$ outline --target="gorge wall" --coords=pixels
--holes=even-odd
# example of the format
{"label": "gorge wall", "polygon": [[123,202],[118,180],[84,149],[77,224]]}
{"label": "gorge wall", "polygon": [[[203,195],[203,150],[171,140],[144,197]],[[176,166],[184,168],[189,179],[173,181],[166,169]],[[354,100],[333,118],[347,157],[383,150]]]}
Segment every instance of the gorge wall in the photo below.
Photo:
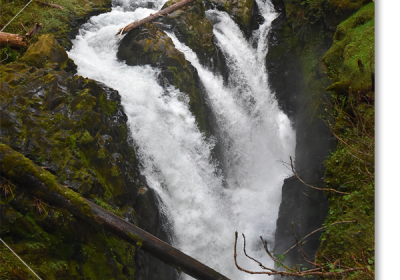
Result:
{"label": "gorge wall", "polygon": [[[273,23],[269,36],[269,51],[267,55],[266,62],[271,87],[276,93],[280,106],[290,117],[296,130],[296,150],[294,166],[300,177],[307,183],[323,189],[326,183],[325,175],[326,169],[325,162],[337,146],[337,141],[331,132],[326,121],[326,117],[332,108],[329,104],[332,98],[331,93],[325,90],[332,82],[329,78],[333,77],[327,74],[324,54],[331,51],[333,41],[340,40],[335,33],[336,26],[370,1],[354,1],[354,3],[341,2],[327,3],[323,1],[310,1],[306,4],[296,1],[274,0],[273,5],[280,15]],[[277,222],[275,253],[281,254],[287,251],[291,246],[296,244],[295,234],[300,239],[323,225],[327,216],[329,208],[328,200],[324,192],[310,188],[299,181],[295,176],[286,179],[282,188],[282,201]],[[320,245],[321,231],[311,236],[301,248],[312,260]],[[290,268],[299,263],[305,267],[311,267],[303,258],[300,251],[297,247],[286,254],[285,262]],[[337,54],[340,60],[341,54]]]}
{"label": "gorge wall", "polygon": [[[45,31],[50,33],[33,39],[30,48],[5,59],[5,52],[14,53],[6,48],[2,48],[1,85],[1,110],[0,141],[2,150],[12,149],[58,178],[58,182],[165,241],[169,242],[169,233],[163,226],[167,220],[160,211],[156,193],[147,186],[146,179],[139,172],[140,163],[135,151],[119,93],[99,82],[76,75],[76,67],[63,48],[70,50],[72,40],[78,33],[77,28],[92,15],[111,10],[111,1],[79,1],[75,4],[78,9],[61,19],[68,25]],[[295,167],[303,181],[322,188],[326,182],[326,159],[336,147],[337,142],[326,124],[319,116],[325,108],[323,104],[332,97],[325,88],[345,96],[353,84],[342,77],[338,79],[334,70],[341,66],[333,45],[347,37],[346,32],[371,21],[371,14],[357,16],[350,28],[341,30],[337,26],[371,1],[333,1],[328,5],[323,1],[311,1],[322,5],[301,5],[302,1],[272,0],[274,7],[279,14],[268,35],[268,52],[265,63],[271,88],[276,94],[280,108],[288,115],[296,132]],[[178,279],[177,271],[131,245],[99,229],[87,225],[66,211],[36,197],[8,180],[23,169],[19,166],[12,166],[13,174],[2,172],[1,209],[1,238],[13,247],[18,254],[31,265],[34,270],[47,279]],[[173,85],[189,98],[189,106],[201,131],[208,137],[215,135],[215,120],[204,96],[204,88],[194,67],[174,45],[165,32],[174,31],[177,37],[196,53],[201,64],[220,74],[226,83],[230,74],[222,51],[216,47],[212,32],[213,20],[205,17],[205,10],[214,8],[225,11],[234,19],[248,39],[262,21],[255,1],[198,1],[161,19],[155,24],[147,24],[123,37],[116,56],[130,65],[151,65],[159,68],[158,83],[164,86]],[[281,254],[296,243],[291,227],[299,238],[320,227],[326,221],[329,205],[324,193],[303,185],[296,177],[292,176],[284,181],[275,237],[275,254]],[[2,250],[0,277],[31,279],[30,271],[21,268],[11,252]],[[311,258],[320,246],[320,234],[314,234],[302,248]],[[285,263],[290,267],[303,262],[297,247],[287,255]],[[371,62],[363,58],[355,70],[369,77],[374,74],[364,70]],[[221,147],[217,144],[213,151],[216,158],[221,157]],[[374,88],[373,83],[360,84],[363,90]],[[2,167],[4,155],[0,153],[0,160]],[[166,7],[177,1],[168,1]],[[34,6],[32,13],[40,8]],[[12,31],[20,28],[14,25]]]}

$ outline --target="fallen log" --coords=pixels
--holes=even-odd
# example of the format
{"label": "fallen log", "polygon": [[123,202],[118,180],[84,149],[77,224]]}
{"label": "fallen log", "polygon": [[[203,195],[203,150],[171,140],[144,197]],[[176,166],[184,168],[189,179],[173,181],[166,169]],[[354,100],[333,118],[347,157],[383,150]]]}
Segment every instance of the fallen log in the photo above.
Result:
{"label": "fallen log", "polygon": [[53,3],[45,2],[36,0],[35,2],[41,5],[46,6],[47,6],[58,9],[64,9],[63,6],[58,5]]}
{"label": "fallen log", "polygon": [[171,246],[141,229],[133,224],[127,222],[116,215],[88,200],[66,187],[59,184],[56,177],[46,170],[39,167],[21,154],[13,150],[6,145],[0,143],[0,164],[1,174],[11,180],[16,186],[24,189],[39,198],[59,207],[66,209],[75,216],[99,228],[103,228],[112,233],[116,236],[127,241],[166,263],[176,268],[197,279],[212,280],[227,280],[229,279],[207,266]]}
{"label": "fallen log", "polygon": [[0,32],[0,46],[5,46],[9,45],[10,47],[23,48],[27,46],[27,39],[26,37],[22,35]]}
{"label": "fallen log", "polygon": [[156,19],[172,12],[192,2],[194,0],[182,0],[154,14],[149,14],[151,15],[143,19],[129,24],[123,28],[120,28],[117,34],[115,35],[121,35],[126,33],[133,29],[138,27],[146,23],[148,23]]}

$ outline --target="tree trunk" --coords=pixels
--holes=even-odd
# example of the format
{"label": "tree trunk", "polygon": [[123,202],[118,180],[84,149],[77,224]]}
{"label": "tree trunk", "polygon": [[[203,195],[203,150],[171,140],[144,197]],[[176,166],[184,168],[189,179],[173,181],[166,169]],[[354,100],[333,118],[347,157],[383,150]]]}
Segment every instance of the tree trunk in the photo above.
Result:
{"label": "tree trunk", "polygon": [[12,34],[3,32],[0,32],[0,46],[5,46],[9,45],[11,47],[22,48],[27,46],[27,41],[25,36],[20,35],[16,34]]}
{"label": "tree trunk", "polygon": [[75,216],[99,228],[104,228],[118,237],[127,241],[145,251],[169,265],[197,279],[212,280],[228,280],[228,278],[155,237],[141,229],[133,224],[127,222],[116,215],[108,211],[88,200],[71,190],[57,183],[57,178],[47,171],[37,166],[30,160],[25,157],[21,154],[13,150],[6,145],[0,143],[0,164],[1,174],[11,180],[16,186],[24,189],[39,198],[59,207],[66,209]]}
{"label": "tree trunk", "polygon": [[160,11],[155,14],[151,14],[151,15],[143,19],[129,24],[123,28],[120,28],[117,34],[115,35],[119,35],[124,34],[135,28],[136,28],[144,24],[152,21],[164,15],[172,12],[192,2],[194,0],[182,0]]}

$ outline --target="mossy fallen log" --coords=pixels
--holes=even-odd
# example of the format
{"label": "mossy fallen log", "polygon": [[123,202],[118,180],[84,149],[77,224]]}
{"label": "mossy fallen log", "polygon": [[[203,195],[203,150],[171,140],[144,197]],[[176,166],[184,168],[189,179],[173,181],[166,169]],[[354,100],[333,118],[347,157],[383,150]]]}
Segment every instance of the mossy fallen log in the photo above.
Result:
{"label": "mossy fallen log", "polygon": [[16,186],[24,189],[42,200],[46,201],[54,206],[62,207],[67,210],[73,215],[99,228],[103,228],[112,233],[116,236],[136,246],[164,262],[189,275],[197,279],[221,280],[229,279],[214,270],[171,246],[148,233],[131,223],[127,222],[116,215],[106,210],[92,202],[82,197],[77,193],[59,184],[56,177],[46,170],[36,165],[22,154],[15,151],[6,145],[0,143],[0,163],[1,175],[12,181]]}
{"label": "mossy fallen log", "polygon": [[23,48],[27,46],[27,39],[25,36],[17,34],[6,33],[4,32],[0,32],[0,46],[8,46],[18,48]]}
{"label": "mossy fallen log", "polygon": [[136,28],[146,23],[148,23],[156,19],[172,12],[192,2],[194,0],[182,0],[177,3],[170,6],[162,10],[143,19],[129,24],[123,28],[120,28],[117,34],[115,35],[119,35],[124,34],[135,28]]}

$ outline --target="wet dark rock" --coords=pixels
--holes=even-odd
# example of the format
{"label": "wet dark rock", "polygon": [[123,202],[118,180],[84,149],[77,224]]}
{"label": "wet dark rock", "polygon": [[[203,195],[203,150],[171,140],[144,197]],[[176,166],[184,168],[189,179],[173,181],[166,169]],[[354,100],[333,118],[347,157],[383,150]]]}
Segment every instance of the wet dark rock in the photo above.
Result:
{"label": "wet dark rock", "polygon": [[151,24],[146,24],[129,32],[121,41],[117,54],[118,59],[125,60],[128,65],[149,65],[159,68],[161,72],[158,78],[161,84],[165,86],[170,85],[174,86],[187,95],[190,99],[189,103],[190,109],[196,118],[199,129],[209,135],[209,121],[205,112],[207,110],[203,95],[201,91],[200,82],[196,69],[186,60],[184,55],[180,51],[176,49],[172,41],[166,33],[157,27]]}
{"label": "wet dark rock", "polygon": [[[214,55],[215,46],[213,42],[213,27],[210,21],[205,17],[205,7],[202,1],[197,0],[186,6],[178,10],[163,17],[161,21],[164,24],[160,26],[173,32],[179,40],[191,48],[197,55],[200,62],[204,65],[208,62],[209,58]],[[177,2],[178,1],[168,1],[163,8],[165,8]]]}
{"label": "wet dark rock", "polygon": [[231,17],[239,26],[248,39],[251,34],[252,29],[255,23],[254,20],[258,21],[256,19],[252,18],[257,12],[256,2],[253,0],[235,0],[231,1],[219,0],[208,0],[206,5],[210,8],[215,8],[219,10],[227,12]]}
{"label": "wet dark rock", "polygon": [[[285,4],[285,0],[273,0],[274,8],[280,14],[273,22],[268,37],[268,45],[269,51],[266,58],[266,66],[268,73],[271,90],[275,93],[279,106],[289,117],[296,132],[295,168],[300,176],[306,183],[319,187],[323,187],[323,179],[325,169],[323,162],[328,155],[330,150],[335,147],[335,142],[328,128],[323,121],[316,117],[315,110],[315,103],[309,89],[318,83],[320,97],[325,94],[324,85],[329,83],[325,75],[315,75],[308,81],[302,64],[306,59],[302,50],[302,43],[296,39],[287,21]],[[325,220],[328,210],[328,202],[323,192],[314,190],[302,184],[295,176],[285,179],[282,189],[282,199],[278,216],[274,252],[280,255],[296,243],[292,230],[292,222],[296,233],[299,238],[303,237],[321,226]],[[291,268],[297,263],[308,265],[302,258],[299,251],[296,247],[286,256],[285,263]],[[319,235],[315,233],[303,247],[309,256],[315,255],[319,245]],[[317,56],[329,50],[329,40],[320,44]]]}
{"label": "wet dark rock", "polygon": [[[131,221],[166,239],[166,234],[160,226],[159,214],[155,199],[142,199],[139,188],[147,188],[139,172],[127,125],[127,117],[124,113],[118,92],[100,83],[76,75],[68,68],[69,58],[64,50],[51,35],[41,36],[38,43],[30,48],[18,63],[11,63],[0,67],[0,74],[2,78],[2,93],[0,97],[1,115],[0,142],[23,154],[39,166],[57,176],[58,182],[103,206],[125,215]],[[2,204],[9,209],[2,217],[2,238],[17,248],[28,242],[32,244],[41,243],[42,252],[39,257],[30,251],[19,251],[21,257],[31,262],[43,276],[54,279],[53,274],[45,272],[38,268],[44,262],[51,264],[60,262],[74,268],[73,272],[61,267],[56,279],[73,279],[77,277],[96,279],[132,279],[134,274],[141,275],[141,270],[149,270],[151,274],[168,275],[173,269],[164,266],[165,271],[156,267],[164,267],[152,260],[152,269],[147,269],[150,265],[145,259],[141,266],[135,265],[132,259],[140,257],[134,247],[84,223],[75,219],[65,210],[44,205],[42,210],[39,201],[20,190],[14,188],[14,194],[18,195],[18,199],[2,197]],[[130,216],[121,210],[129,208]],[[14,223],[12,217],[18,217]],[[155,218],[148,222],[146,218]],[[103,266],[108,262],[110,266]]]}

